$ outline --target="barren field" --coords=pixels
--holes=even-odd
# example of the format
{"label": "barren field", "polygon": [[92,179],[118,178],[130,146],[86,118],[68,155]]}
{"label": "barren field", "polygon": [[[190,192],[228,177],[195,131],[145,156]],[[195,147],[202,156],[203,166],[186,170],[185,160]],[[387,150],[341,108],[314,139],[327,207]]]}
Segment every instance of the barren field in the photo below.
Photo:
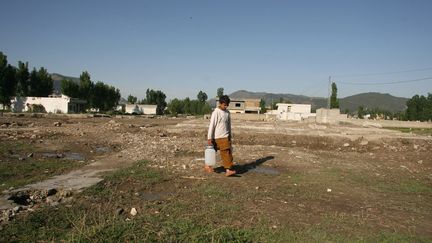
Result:
{"label": "barren field", "polygon": [[431,242],[432,236],[432,125],[428,122],[421,128],[378,128],[372,125],[362,126],[347,122],[339,125],[233,120],[233,148],[238,176],[226,178],[220,169],[210,174],[203,171],[204,157],[208,120],[200,118],[175,118],[50,116],[5,114],[0,119],[0,189],[3,193],[0,198],[0,241],[151,241],[224,242],[228,241],[247,242],[334,241],[338,242],[355,241],[418,241]]}

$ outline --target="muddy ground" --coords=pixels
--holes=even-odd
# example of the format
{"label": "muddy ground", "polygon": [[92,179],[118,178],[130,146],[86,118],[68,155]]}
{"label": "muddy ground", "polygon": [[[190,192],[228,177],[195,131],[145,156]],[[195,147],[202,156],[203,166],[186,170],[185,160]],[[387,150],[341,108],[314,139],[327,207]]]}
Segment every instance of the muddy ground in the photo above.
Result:
{"label": "muddy ground", "polygon": [[[321,224],[325,233],[341,234],[350,239],[363,239],[368,235],[387,233],[432,240],[432,138],[430,133],[419,134],[408,133],[371,126],[365,127],[347,123],[336,125],[267,121],[250,121],[234,120],[232,124],[234,159],[237,164],[238,177],[225,178],[222,173],[207,174],[202,170],[208,120],[202,118],[132,117],[101,117],[21,116],[4,114],[0,119],[0,163],[13,165],[30,161],[35,164],[47,159],[71,165],[43,173],[42,178],[30,173],[29,177],[36,178],[28,183],[14,184],[9,181],[0,182],[3,191],[0,208],[4,212],[16,207],[19,199],[13,203],[7,199],[24,191],[30,193],[53,190],[78,195],[80,191],[97,183],[103,183],[101,173],[133,165],[137,161],[147,160],[147,167],[163,171],[170,178],[139,193],[148,197],[147,199],[170,200],[174,197],[190,205],[200,201],[201,194],[190,193],[191,188],[200,188],[203,184],[218,188],[230,197],[223,199],[236,206],[236,216],[224,223],[239,228],[252,227],[258,221],[273,229],[304,230]],[[48,195],[44,195],[42,200],[31,202],[32,211],[37,210],[39,204],[46,204]],[[132,200],[125,208],[135,206],[140,211],[146,211],[138,201]],[[124,189],[138,185],[126,181],[121,184]],[[19,217],[3,219],[3,225],[8,221],[19,221]],[[28,210],[20,210],[9,214],[29,214]],[[432,125],[426,124],[427,129],[431,129]],[[215,225],[219,220],[213,219]]]}

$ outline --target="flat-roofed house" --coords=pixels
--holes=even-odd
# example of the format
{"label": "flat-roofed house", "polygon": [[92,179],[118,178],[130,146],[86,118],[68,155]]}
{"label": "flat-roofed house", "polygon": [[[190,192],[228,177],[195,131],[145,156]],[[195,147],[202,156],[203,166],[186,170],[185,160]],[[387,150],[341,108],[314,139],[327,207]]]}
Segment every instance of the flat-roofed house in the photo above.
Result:
{"label": "flat-roofed house", "polygon": [[32,107],[37,106],[43,106],[45,112],[50,113],[78,113],[85,112],[85,106],[87,102],[84,100],[79,99],[70,97],[65,95],[54,95],[47,97],[15,97],[11,102],[11,110],[15,112],[25,112],[32,111]]}
{"label": "flat-roofed house", "polygon": [[233,113],[252,113],[259,114],[261,109],[260,106],[260,99],[241,99],[233,98],[230,103],[228,107],[228,110]]}
{"label": "flat-roofed house", "polygon": [[282,103],[278,103],[276,104],[277,108],[277,119],[282,120],[289,120],[300,121],[303,119],[307,119],[305,118],[316,116],[316,114],[315,113],[311,113],[311,105],[309,104],[294,104]]}

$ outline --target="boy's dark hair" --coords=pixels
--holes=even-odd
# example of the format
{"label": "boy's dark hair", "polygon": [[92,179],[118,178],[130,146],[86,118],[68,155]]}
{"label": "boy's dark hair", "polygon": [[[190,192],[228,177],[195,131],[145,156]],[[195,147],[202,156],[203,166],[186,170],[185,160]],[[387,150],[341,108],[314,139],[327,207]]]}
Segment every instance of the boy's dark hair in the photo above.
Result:
{"label": "boy's dark hair", "polygon": [[229,105],[230,101],[230,98],[226,95],[221,95],[223,96],[219,97],[219,103],[222,103],[220,104],[225,103],[227,105]]}

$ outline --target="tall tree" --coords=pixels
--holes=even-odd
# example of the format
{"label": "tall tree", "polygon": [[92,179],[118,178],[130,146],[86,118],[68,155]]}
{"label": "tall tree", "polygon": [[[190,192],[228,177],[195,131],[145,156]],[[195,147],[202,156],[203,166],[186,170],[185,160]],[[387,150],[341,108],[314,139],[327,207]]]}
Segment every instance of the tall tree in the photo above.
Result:
{"label": "tall tree", "polygon": [[130,95],[129,95],[127,99],[128,103],[133,104],[135,104],[137,101],[137,97]]}
{"label": "tall tree", "polygon": [[28,62],[24,63],[20,61],[18,63],[18,67],[16,72],[17,86],[17,95],[25,97],[26,96],[28,96],[29,88],[29,83],[30,73],[28,67]]}
{"label": "tall tree", "polygon": [[42,67],[38,70],[35,69],[37,68],[33,68],[32,72],[30,74],[28,95],[30,96],[41,97],[46,97],[52,94],[53,88],[53,82],[51,77],[47,70]]}
{"label": "tall tree", "polygon": [[90,94],[92,93],[93,83],[91,80],[90,75],[87,71],[84,71],[80,76],[80,83],[79,88],[80,92],[80,96],[79,98],[89,101],[91,100]]}
{"label": "tall tree", "polygon": [[358,113],[357,111],[358,117],[358,118],[363,119],[365,114],[366,114],[366,111],[365,111],[363,106],[359,106],[358,109]]}
{"label": "tall tree", "polygon": [[260,102],[260,113],[265,113],[266,111],[266,107],[265,106],[266,104],[264,99],[261,99]]}
{"label": "tall tree", "polygon": [[197,96],[197,97],[200,102],[204,102],[206,101],[208,97],[206,93],[202,91],[199,91],[198,95]]}
{"label": "tall tree", "polygon": [[69,79],[63,79],[61,82],[61,90],[62,94],[66,95],[73,98],[79,98],[81,97],[79,87],[79,85],[75,82]]}
{"label": "tall tree", "polygon": [[158,115],[162,115],[164,112],[165,108],[167,105],[166,100],[165,102],[166,96],[163,92],[159,90],[155,91],[153,90],[147,89],[146,94],[146,98],[144,102],[147,104],[150,104],[157,105],[157,113]]}
{"label": "tall tree", "polygon": [[339,108],[339,100],[337,98],[337,87],[335,82],[333,82],[332,85],[332,91],[330,99],[330,106],[331,110],[333,108]]}
{"label": "tall tree", "polygon": [[3,106],[3,110],[6,107],[10,106],[11,102],[11,98],[16,95],[16,88],[17,84],[16,77],[16,71],[14,67],[7,63],[7,56],[0,52],[0,102]]}
{"label": "tall tree", "polygon": [[217,97],[220,97],[224,95],[224,89],[225,88],[221,87],[217,89]]}

